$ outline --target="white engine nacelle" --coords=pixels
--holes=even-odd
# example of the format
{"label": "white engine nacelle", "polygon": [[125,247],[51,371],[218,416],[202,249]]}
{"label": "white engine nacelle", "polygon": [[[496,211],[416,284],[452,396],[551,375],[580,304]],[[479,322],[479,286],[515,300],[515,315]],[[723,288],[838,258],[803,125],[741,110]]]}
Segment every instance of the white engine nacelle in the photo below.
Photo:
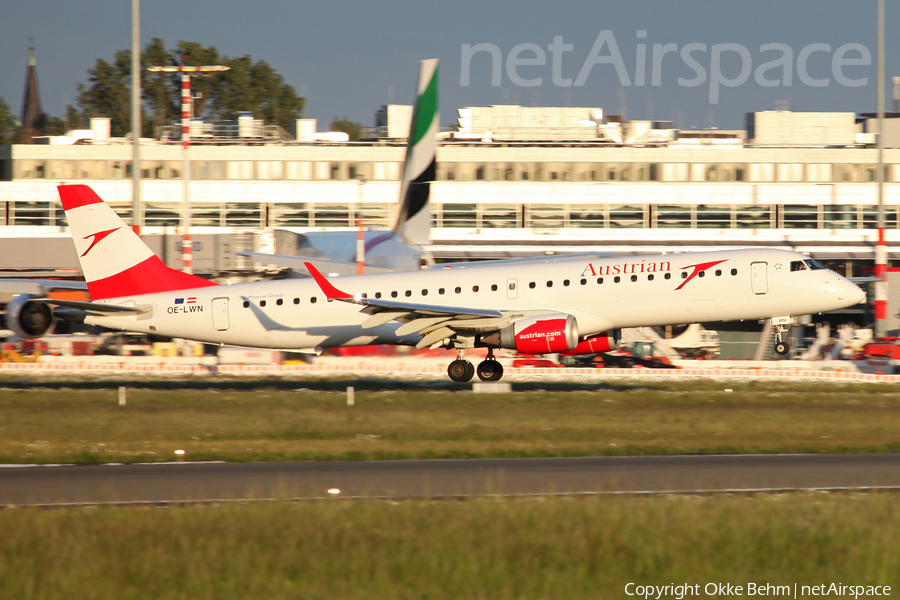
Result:
{"label": "white engine nacelle", "polygon": [[13,331],[19,337],[25,339],[36,339],[51,331],[55,323],[55,319],[50,308],[47,304],[37,303],[30,301],[37,296],[27,294],[20,294],[13,297],[6,307],[6,326]]}
{"label": "white engine nacelle", "polygon": [[574,316],[561,313],[541,316],[522,318],[500,331],[499,336],[500,346],[506,348],[513,349],[526,354],[544,354],[565,352],[576,347],[579,339],[576,320]]}

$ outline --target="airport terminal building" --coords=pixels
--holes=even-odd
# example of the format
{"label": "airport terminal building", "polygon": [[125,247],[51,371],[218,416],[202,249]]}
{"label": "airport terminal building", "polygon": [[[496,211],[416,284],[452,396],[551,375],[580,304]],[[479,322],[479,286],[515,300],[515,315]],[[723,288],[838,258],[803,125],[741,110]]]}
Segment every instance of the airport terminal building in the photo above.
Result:
{"label": "airport terminal building", "polygon": [[[759,246],[790,247],[807,253],[848,275],[862,275],[873,265],[878,189],[874,133],[852,113],[799,113],[772,111],[748,114],[746,130],[675,130],[670,122],[625,121],[591,108],[534,108],[499,106],[459,110],[458,125],[442,135],[437,151],[438,173],[432,189],[433,251],[438,260],[496,258],[579,251],[628,252]],[[231,251],[254,250],[278,252],[270,232],[287,227],[297,232],[355,228],[360,220],[364,226],[390,228],[395,212],[409,116],[401,107],[384,107],[364,142],[315,141],[313,122],[299,120],[293,135],[251,120],[229,129],[196,123],[190,150],[192,230],[199,240],[215,238],[219,258],[204,264],[204,251],[197,252],[197,271],[251,267],[240,257],[222,258]],[[104,134],[104,119],[96,119],[88,139],[48,138],[32,145],[0,146],[0,238],[65,239],[66,225],[55,188],[60,183],[88,183],[128,221],[132,208],[131,144]],[[170,129],[142,144],[142,233],[171,235],[173,245],[182,214],[184,149]],[[885,198],[890,263],[900,260],[896,253],[900,195],[900,119],[886,119]],[[34,254],[4,268],[28,268]]]}

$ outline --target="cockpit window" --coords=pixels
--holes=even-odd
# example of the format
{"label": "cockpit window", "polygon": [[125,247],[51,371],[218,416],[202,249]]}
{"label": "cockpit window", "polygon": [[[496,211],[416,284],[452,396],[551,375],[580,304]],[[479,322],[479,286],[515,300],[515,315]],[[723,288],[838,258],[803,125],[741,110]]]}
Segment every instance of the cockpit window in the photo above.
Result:
{"label": "cockpit window", "polygon": [[808,259],[803,261],[811,270],[827,270],[827,267],[823,265],[817,261],[813,259]]}
{"label": "cockpit window", "polygon": [[807,261],[792,261],[790,265],[790,269],[792,272],[797,271],[801,271],[806,270],[809,268],[807,264],[804,263]]}

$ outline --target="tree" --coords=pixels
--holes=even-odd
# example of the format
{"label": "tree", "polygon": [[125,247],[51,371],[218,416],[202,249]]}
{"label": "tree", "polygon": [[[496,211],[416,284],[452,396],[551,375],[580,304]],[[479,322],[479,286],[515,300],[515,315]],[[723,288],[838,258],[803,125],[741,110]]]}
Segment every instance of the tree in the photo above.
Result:
{"label": "tree", "polygon": [[94,68],[88,71],[90,86],[79,83],[77,87],[79,94],[77,102],[88,118],[95,117],[109,117],[111,121],[111,136],[122,137],[130,130],[130,114],[131,54],[130,50],[121,50],[116,53],[112,64],[99,58]]}
{"label": "tree", "polygon": [[254,63],[250,55],[234,59],[224,58],[221,64],[231,67],[229,71],[222,73],[220,83],[213,91],[214,115],[220,119],[236,119],[240,111],[251,111],[256,118],[288,128],[290,120],[301,118],[306,101],[297,95],[293,87],[285,83],[283,78],[264,59]]}
{"label": "tree", "polygon": [[57,136],[65,134],[65,124],[62,119],[57,118],[41,112],[36,118],[34,124],[34,128],[40,135],[49,136]]}
{"label": "tree", "polygon": [[350,141],[359,141],[361,133],[362,124],[350,121],[347,117],[339,118],[335,117],[330,126],[330,130],[343,132],[348,134]]}
{"label": "tree", "polygon": [[152,66],[171,66],[176,64],[174,55],[166,49],[164,41],[158,38],[154,38],[145,47],[142,57],[142,100],[149,107],[150,116],[142,131],[152,135],[161,127],[171,123],[178,118],[179,109],[175,101],[180,84],[176,85],[172,75],[168,73],[152,73],[145,70]]}
{"label": "tree", "polygon": [[[174,49],[168,51],[163,40],[154,37],[144,48],[142,55],[142,101],[144,105],[143,130],[149,132],[179,120],[181,77],[179,73],[150,73],[145,70],[149,66],[186,65],[196,66],[220,64],[232,68],[226,72],[191,76],[194,117],[212,120],[235,119],[240,111],[249,111],[256,117],[287,128],[290,120],[301,117],[305,102],[266,61],[255,61],[248,55],[234,59],[220,55],[215,47],[204,47],[194,42],[180,41]],[[96,116],[111,117],[112,136],[120,136],[130,131],[130,50],[117,51],[112,64],[100,59],[88,73],[88,85],[80,84],[77,103],[85,118]]]}
{"label": "tree", "polygon": [[8,105],[3,98],[0,98],[0,145],[8,145],[12,144],[16,141],[18,124]]}

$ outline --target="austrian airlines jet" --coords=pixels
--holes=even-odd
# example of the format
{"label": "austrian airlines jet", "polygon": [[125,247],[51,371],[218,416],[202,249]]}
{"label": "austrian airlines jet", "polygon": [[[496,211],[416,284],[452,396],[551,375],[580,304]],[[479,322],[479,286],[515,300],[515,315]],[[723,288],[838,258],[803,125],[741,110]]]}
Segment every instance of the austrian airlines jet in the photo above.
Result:
{"label": "austrian airlines jet", "polygon": [[[493,382],[502,376],[502,368],[492,355],[495,348],[509,348],[531,354],[565,352],[603,352],[615,343],[610,332],[619,328],[780,317],[829,311],[862,303],[865,294],[854,284],[805,255],[785,250],[759,249],[619,257],[581,255],[536,261],[494,261],[418,271],[326,278],[309,264],[313,278],[220,285],[168,268],[90,187],[66,184],[58,189],[92,300],[88,302],[30,298],[30,315],[54,305],[53,316],[120,330],[184,338],[210,343],[311,352],[333,347],[384,344],[455,348],[459,355],[447,368],[453,381],[470,381],[477,369],[464,358],[467,348],[488,347],[488,358],[477,366],[479,378]],[[786,352],[779,330],[777,351]]]}

